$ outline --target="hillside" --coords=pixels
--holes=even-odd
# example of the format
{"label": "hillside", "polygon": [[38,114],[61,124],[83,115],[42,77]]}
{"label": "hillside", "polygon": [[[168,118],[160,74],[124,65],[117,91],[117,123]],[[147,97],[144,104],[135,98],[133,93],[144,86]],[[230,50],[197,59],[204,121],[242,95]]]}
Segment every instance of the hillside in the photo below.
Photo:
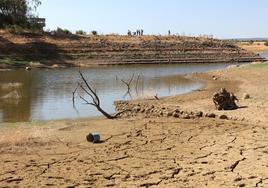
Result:
{"label": "hillside", "polygon": [[248,52],[241,48],[224,41],[212,39],[192,37],[170,36],[119,36],[115,35],[97,36],[60,36],[45,34],[40,34],[26,33],[18,35],[12,34],[6,31],[0,31],[0,66],[4,67],[13,66],[25,66],[31,62],[31,65],[46,66],[51,66],[57,64],[57,66],[87,66],[103,64],[124,64],[137,63],[141,64],[158,63],[194,63],[221,62],[225,63],[242,62],[248,62],[262,60],[258,55]]}

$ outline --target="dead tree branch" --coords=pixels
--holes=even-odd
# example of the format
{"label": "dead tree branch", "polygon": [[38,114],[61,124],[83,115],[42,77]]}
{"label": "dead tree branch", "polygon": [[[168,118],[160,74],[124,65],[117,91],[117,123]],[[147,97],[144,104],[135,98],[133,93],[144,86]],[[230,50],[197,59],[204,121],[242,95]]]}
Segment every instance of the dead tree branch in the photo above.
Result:
{"label": "dead tree branch", "polygon": [[115,119],[118,115],[117,116],[118,112],[116,115],[111,115],[101,108],[100,104],[100,100],[97,94],[96,93],[88,83],[80,70],[79,69],[79,73],[86,87],[85,87],[80,83],[78,83],[78,86],[88,95],[89,95],[92,101],[93,102],[90,102],[86,99],[84,97],[80,96],[81,99],[88,104],[93,106],[107,118],[110,119]]}
{"label": "dead tree branch", "polygon": [[131,84],[134,78],[135,74],[132,74],[132,76],[130,80],[126,81],[122,79],[121,80],[127,87],[127,93],[130,93],[131,88]]}
{"label": "dead tree branch", "polygon": [[77,84],[77,86],[73,92],[72,93],[72,99],[74,105],[75,94],[79,86]]}
{"label": "dead tree branch", "polygon": [[140,74],[139,74],[136,80],[135,88],[136,92],[137,94],[138,92],[138,87],[140,76]]}
{"label": "dead tree branch", "polygon": [[157,94],[153,97],[157,100],[160,100]]}

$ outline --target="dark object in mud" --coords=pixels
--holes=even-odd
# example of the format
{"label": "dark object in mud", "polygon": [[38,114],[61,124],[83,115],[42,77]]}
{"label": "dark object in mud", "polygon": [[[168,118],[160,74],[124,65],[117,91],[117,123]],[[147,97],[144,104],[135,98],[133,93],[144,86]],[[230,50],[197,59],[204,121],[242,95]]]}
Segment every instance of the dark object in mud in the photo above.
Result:
{"label": "dark object in mud", "polygon": [[97,133],[89,133],[86,137],[87,141],[90,142],[96,143],[100,143],[100,135]]}
{"label": "dark object in mud", "polygon": [[213,113],[208,113],[204,116],[207,117],[212,118],[216,118],[216,115]]}
{"label": "dark object in mud", "polygon": [[219,118],[222,119],[228,120],[227,119],[229,118],[225,115],[220,115]]}
{"label": "dark object in mud", "polygon": [[233,93],[229,92],[224,88],[221,88],[221,90],[213,95],[213,101],[215,105],[217,110],[234,110],[238,108],[237,103],[236,105],[237,98]]}

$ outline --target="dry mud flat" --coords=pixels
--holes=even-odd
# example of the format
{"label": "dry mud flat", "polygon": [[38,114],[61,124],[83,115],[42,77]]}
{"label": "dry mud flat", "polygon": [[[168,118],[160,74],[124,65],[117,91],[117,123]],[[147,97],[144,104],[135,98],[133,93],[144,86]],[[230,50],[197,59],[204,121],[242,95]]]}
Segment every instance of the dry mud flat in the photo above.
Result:
{"label": "dry mud flat", "polygon": [[[111,187],[268,187],[268,142],[267,137],[268,131],[267,68],[243,67],[208,73],[193,75],[206,80],[207,84],[203,90],[180,96],[172,97],[158,101],[143,101],[154,105],[167,106],[178,105],[186,109],[194,109],[232,116],[233,120],[221,120],[217,118],[199,118],[186,120],[172,117],[160,117],[146,118],[139,116],[116,120],[93,119],[87,120],[29,123],[21,123],[12,128],[8,127],[16,125],[4,124],[0,130],[0,164],[1,168],[0,177],[0,187],[16,187]],[[223,85],[236,93],[240,100],[239,105],[248,106],[234,111],[222,112],[214,111],[211,102],[211,94]],[[88,143],[85,138],[89,132],[99,132],[102,137],[103,143],[96,144]],[[251,95],[250,99],[242,100],[240,96],[245,92]],[[211,78],[217,76],[217,81]]]}

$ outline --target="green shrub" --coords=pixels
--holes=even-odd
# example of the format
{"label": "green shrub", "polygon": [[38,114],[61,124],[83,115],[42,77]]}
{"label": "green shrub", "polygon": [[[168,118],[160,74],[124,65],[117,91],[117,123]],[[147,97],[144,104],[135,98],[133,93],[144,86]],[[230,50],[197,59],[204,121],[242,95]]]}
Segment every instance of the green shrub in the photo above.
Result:
{"label": "green shrub", "polygon": [[76,34],[79,35],[86,35],[87,33],[86,32],[82,30],[80,30],[76,31]]}
{"label": "green shrub", "polygon": [[268,41],[267,41],[263,44],[266,46],[268,46]]}
{"label": "green shrub", "polygon": [[4,29],[6,29],[11,33],[17,34],[21,34],[24,33],[24,28],[22,26],[16,25],[8,25],[4,27],[6,28]]}
{"label": "green shrub", "polygon": [[253,45],[254,43],[253,39],[252,41],[251,39],[248,43],[249,45]]}
{"label": "green shrub", "polygon": [[72,32],[67,29],[63,29],[58,27],[56,33],[60,35],[72,35]]}
{"label": "green shrub", "polygon": [[93,33],[91,34],[95,36],[98,35],[97,31],[94,30],[90,33]]}

